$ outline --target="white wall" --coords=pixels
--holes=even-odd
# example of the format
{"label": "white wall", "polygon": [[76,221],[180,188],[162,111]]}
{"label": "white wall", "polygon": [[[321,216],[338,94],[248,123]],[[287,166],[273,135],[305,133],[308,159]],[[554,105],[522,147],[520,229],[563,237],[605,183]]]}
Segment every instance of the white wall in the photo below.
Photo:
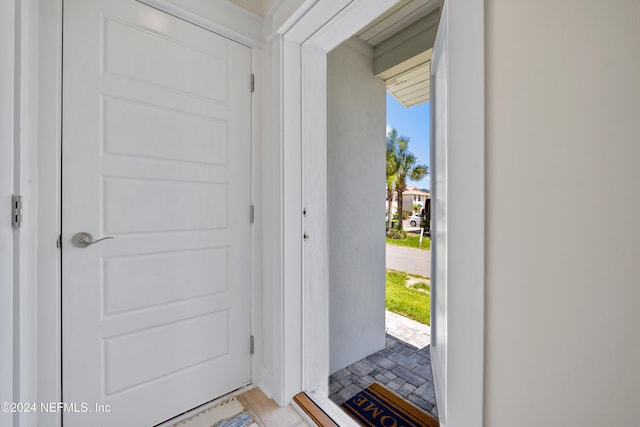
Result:
{"label": "white wall", "polygon": [[[385,130],[386,122],[385,83],[373,76],[373,60],[365,46],[352,39],[339,46],[328,54],[327,62],[328,106],[327,134],[328,154],[328,200],[330,308],[330,372],[334,372],[384,347],[385,265],[384,214],[380,203],[385,193]],[[353,197],[354,194],[368,194],[372,197]]]}
{"label": "white wall", "polygon": [[640,386],[640,244],[640,165],[640,48],[640,1],[586,2],[579,0],[533,2],[526,0],[487,0],[487,204],[486,375],[485,426],[538,426],[542,417],[549,426],[638,426]]}

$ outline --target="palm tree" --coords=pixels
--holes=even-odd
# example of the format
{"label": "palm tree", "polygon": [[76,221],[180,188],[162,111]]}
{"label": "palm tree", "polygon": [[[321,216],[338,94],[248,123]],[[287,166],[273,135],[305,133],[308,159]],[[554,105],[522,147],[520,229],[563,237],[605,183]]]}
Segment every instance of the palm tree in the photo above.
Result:
{"label": "palm tree", "polygon": [[394,186],[396,179],[397,164],[395,155],[397,146],[397,131],[393,129],[387,134],[386,153],[386,169],[387,191],[387,200],[388,204],[387,215],[387,230],[391,229],[393,217],[392,214],[392,206]]}
{"label": "palm tree", "polygon": [[[390,151],[392,152],[393,162],[395,166],[393,174],[395,178],[395,189],[397,194],[398,214],[398,227],[401,231],[403,227],[402,215],[403,209],[403,193],[407,187],[406,182],[407,178],[415,181],[419,181],[429,173],[427,165],[417,164],[417,159],[415,155],[408,150],[409,138],[402,136],[398,136],[396,129],[392,129],[387,136],[387,177],[389,177],[389,161]],[[389,178],[386,180],[389,184]]]}

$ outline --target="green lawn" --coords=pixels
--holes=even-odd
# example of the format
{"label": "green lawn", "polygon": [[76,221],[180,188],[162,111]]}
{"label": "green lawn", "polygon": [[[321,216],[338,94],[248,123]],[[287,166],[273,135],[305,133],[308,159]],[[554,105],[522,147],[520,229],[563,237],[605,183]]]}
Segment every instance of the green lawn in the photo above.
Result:
{"label": "green lawn", "polygon": [[424,250],[430,250],[430,237],[423,237],[422,247],[420,248],[419,243],[419,235],[407,234],[407,239],[396,239],[386,238],[386,243],[395,245],[408,247],[419,248]]}
{"label": "green lawn", "polygon": [[[430,288],[425,279],[419,281],[411,287],[407,287],[407,280],[412,277],[403,272],[387,270],[386,275],[386,308],[390,311],[412,319],[424,324],[430,325]],[[425,290],[428,292],[422,292],[414,288]],[[419,278],[419,276],[413,276],[413,278]]]}

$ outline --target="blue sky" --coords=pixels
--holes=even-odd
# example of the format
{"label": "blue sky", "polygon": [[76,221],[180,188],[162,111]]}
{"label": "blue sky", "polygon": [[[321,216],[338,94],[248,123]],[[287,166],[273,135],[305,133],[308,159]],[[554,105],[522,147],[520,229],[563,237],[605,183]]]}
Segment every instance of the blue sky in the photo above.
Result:
{"label": "blue sky", "polygon": [[[387,93],[386,96],[386,104],[387,110],[386,115],[387,131],[392,128],[396,128],[399,135],[410,138],[409,149],[418,159],[419,163],[429,166],[430,162],[430,102],[425,103],[408,108],[406,108]],[[407,185],[430,189],[430,175],[427,175],[424,179],[418,182],[409,181]]]}

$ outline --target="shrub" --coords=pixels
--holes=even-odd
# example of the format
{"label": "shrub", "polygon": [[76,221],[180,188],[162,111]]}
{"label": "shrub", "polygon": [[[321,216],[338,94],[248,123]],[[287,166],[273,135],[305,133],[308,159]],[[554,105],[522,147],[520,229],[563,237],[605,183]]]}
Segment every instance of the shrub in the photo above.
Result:
{"label": "shrub", "polygon": [[424,234],[426,235],[430,235],[430,220],[429,222],[426,218],[422,218],[420,226],[424,229]]}
{"label": "shrub", "polygon": [[393,239],[405,239],[407,238],[407,234],[404,230],[400,230],[396,228],[391,228],[387,233],[387,237]]}

